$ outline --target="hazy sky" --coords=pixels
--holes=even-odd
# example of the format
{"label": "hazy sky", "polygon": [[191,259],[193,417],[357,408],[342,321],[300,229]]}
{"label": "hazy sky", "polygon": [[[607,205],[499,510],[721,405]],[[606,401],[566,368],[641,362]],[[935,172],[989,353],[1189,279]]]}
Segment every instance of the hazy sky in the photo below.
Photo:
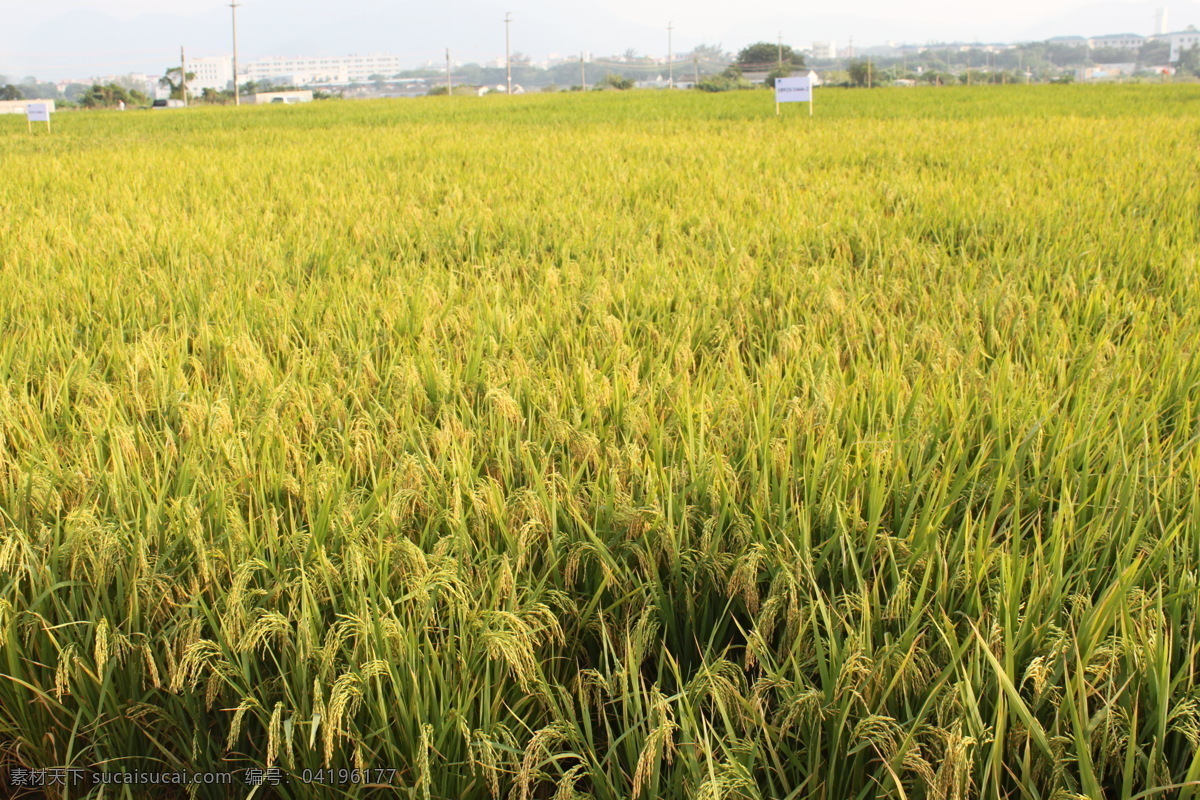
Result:
{"label": "hazy sky", "polygon": [[[794,0],[764,0],[744,6],[724,0],[593,0],[587,3],[565,3],[560,0],[440,0],[401,3],[384,0],[240,0],[239,49],[243,60],[271,55],[340,55],[383,51],[411,58],[413,64],[442,58],[448,46],[457,61],[486,60],[504,53],[504,12],[513,12],[512,47],[539,59],[550,53],[619,53],[631,47],[641,53],[666,55],[668,22],[675,24],[674,48],[681,53],[700,43],[721,44],[729,50],[782,33],[785,41],[800,46],[831,39],[843,45],[852,35],[857,45],[896,42],[1031,40],[1066,34],[1152,33],[1154,8],[1167,5],[1173,29],[1200,22],[1200,4],[1165,0],[1010,0],[984,3],[977,0],[844,0],[834,3],[799,3]],[[229,0],[0,0],[0,75],[61,78],[141,71],[160,72],[184,44],[197,56],[229,53]]]}
{"label": "hazy sky", "polygon": [[[861,16],[901,17],[941,22],[952,20],[969,26],[1018,17],[1034,19],[1080,6],[1079,0],[1011,0],[1001,3],[964,2],[960,0],[923,0],[919,2],[895,3],[888,0],[848,0],[837,5],[841,11]],[[34,2],[7,0],[1,4],[6,22],[16,21],[18,26],[31,20],[48,19],[70,10],[89,9],[128,19],[147,13],[196,14],[221,4],[206,0],[174,0],[170,2],[154,2],[150,0],[41,0]],[[590,4],[605,8],[617,15],[643,19],[649,16],[687,18],[699,24],[722,24],[738,6],[723,0],[596,0]],[[772,13],[795,13],[797,2],[785,0],[760,0],[753,4],[752,13],[760,16]],[[399,4],[382,0],[342,0],[338,6],[363,10],[394,8]],[[292,4],[263,0],[245,0],[246,5],[283,9]],[[513,0],[508,4],[518,10],[522,5],[521,0]]]}

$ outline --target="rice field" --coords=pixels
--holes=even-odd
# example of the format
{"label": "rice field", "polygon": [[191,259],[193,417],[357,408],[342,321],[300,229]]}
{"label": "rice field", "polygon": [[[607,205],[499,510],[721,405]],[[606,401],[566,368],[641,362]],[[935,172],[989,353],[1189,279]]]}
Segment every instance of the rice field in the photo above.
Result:
{"label": "rice field", "polygon": [[[0,117],[0,796],[22,796],[18,770],[85,769],[86,784],[38,788],[51,797],[338,797],[766,800],[1200,798],[1200,86],[1042,87],[818,92],[815,118],[794,107],[777,120],[768,94],[601,93],[56,115],[52,135]],[[106,772],[228,772],[234,786],[95,784]]]}

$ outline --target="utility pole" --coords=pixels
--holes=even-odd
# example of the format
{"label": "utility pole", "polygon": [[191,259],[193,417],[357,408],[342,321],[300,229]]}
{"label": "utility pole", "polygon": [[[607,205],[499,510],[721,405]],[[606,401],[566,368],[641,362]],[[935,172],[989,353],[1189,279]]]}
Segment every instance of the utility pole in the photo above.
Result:
{"label": "utility pole", "polygon": [[868,88],[872,88],[872,64],[871,59],[868,55],[867,62],[867,66]]}
{"label": "utility pole", "polygon": [[694,74],[694,82],[693,87],[699,83],[699,75],[698,60],[698,56],[694,54],[693,56]]}
{"label": "utility pole", "polygon": [[511,59],[510,40],[510,34],[511,12],[506,12],[505,22],[506,28],[506,78],[507,94],[512,95]]}
{"label": "utility pole", "polygon": [[782,44],[782,32],[780,31],[777,38],[777,68],[781,73],[783,67]]}
{"label": "utility pole", "polygon": [[587,91],[586,76],[585,57],[582,51],[580,55],[581,79],[581,86],[583,91]]}
{"label": "utility pole", "polygon": [[182,98],[186,107],[187,104],[187,79],[186,62],[185,49],[181,45],[181,78]]}
{"label": "utility pole", "polygon": [[235,0],[230,3],[232,18],[232,32],[233,54],[232,62],[234,87],[235,93],[235,105],[240,107],[240,90],[238,82],[238,55],[237,34],[236,11],[240,4]]}
{"label": "utility pole", "polygon": [[447,88],[447,92],[448,96],[452,95],[452,88],[451,65],[450,52],[448,48],[446,48],[446,66]]}
{"label": "utility pole", "polygon": [[668,63],[669,77],[668,84],[669,88],[673,88],[673,22],[669,22],[668,27]]}

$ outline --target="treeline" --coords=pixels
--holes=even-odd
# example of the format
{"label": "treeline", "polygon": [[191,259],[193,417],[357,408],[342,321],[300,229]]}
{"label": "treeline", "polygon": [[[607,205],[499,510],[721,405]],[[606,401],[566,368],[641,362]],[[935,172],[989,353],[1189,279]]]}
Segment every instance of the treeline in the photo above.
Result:
{"label": "treeline", "polygon": [[[0,101],[14,101],[28,99],[53,99],[59,107],[102,108],[113,108],[146,106],[150,104],[150,99],[145,93],[114,83],[86,85],[78,85],[78,89],[69,96],[59,92],[53,84],[16,85],[9,83],[0,86]],[[40,87],[50,86],[51,91]]]}
{"label": "treeline", "polygon": [[[1105,48],[1089,48],[1085,43],[1041,42],[1025,43],[1000,52],[992,52],[982,47],[960,50],[958,45],[930,46],[918,52],[820,60],[814,63],[821,70],[849,70],[854,63],[870,64],[884,80],[911,79],[926,83],[950,83],[1023,82],[1027,80],[1043,82],[1065,79],[1077,69],[1118,64],[1135,64],[1139,70],[1145,71],[1168,65],[1170,49],[1168,41],[1146,41],[1139,49]],[[1183,76],[1200,76],[1200,48],[1183,54],[1179,62],[1173,65]]]}
{"label": "treeline", "polygon": [[30,100],[35,99],[54,100],[58,107],[103,108],[137,107],[149,105],[152,99],[144,92],[127,84],[115,82],[84,84],[72,84],[61,92],[55,83],[40,82],[30,76],[16,85],[0,75],[0,101]]}

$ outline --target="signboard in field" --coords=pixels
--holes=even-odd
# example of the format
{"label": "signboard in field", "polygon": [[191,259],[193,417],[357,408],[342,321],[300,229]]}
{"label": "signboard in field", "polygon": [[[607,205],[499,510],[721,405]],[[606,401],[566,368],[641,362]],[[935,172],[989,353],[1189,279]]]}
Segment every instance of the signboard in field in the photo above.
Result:
{"label": "signboard in field", "polygon": [[49,103],[26,103],[27,122],[50,122],[50,117],[51,109]]}
{"label": "signboard in field", "polygon": [[811,102],[813,86],[810,76],[777,78],[775,84],[776,102],[780,103],[789,102]]}

